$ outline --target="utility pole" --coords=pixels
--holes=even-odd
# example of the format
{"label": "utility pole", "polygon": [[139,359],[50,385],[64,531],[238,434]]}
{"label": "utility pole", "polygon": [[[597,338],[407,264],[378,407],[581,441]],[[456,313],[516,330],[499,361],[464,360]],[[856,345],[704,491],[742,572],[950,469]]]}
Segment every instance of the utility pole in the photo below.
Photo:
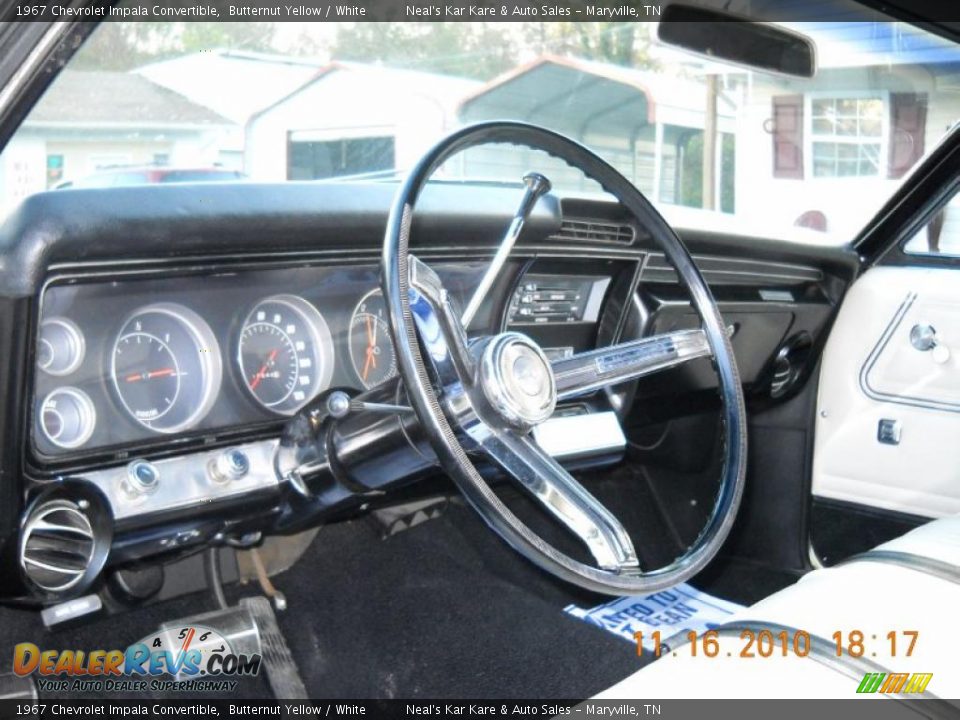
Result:
{"label": "utility pole", "polygon": [[703,143],[702,182],[702,208],[708,210],[716,210],[716,204],[715,192],[716,186],[717,112],[717,74],[710,73],[706,77],[706,100]]}

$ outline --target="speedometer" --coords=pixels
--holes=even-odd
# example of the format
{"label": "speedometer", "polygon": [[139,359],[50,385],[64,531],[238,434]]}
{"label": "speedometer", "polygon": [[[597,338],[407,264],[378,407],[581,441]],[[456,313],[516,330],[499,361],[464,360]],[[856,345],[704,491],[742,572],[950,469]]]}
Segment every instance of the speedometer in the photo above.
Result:
{"label": "speedometer", "polygon": [[292,295],[275,295],[260,301],[248,315],[241,330],[238,346],[237,359],[244,386],[261,406],[277,413],[292,414],[330,385],[333,372],[333,344],[329,329],[322,315],[314,306],[302,298]]}
{"label": "speedometer", "polygon": [[172,433],[191,428],[205,416],[212,406],[219,391],[222,375],[222,364],[218,342],[206,322],[189,308],[173,303],[160,303],[139,308],[124,324],[114,344],[111,365],[111,377],[122,406],[133,420],[152,430],[164,433]]}

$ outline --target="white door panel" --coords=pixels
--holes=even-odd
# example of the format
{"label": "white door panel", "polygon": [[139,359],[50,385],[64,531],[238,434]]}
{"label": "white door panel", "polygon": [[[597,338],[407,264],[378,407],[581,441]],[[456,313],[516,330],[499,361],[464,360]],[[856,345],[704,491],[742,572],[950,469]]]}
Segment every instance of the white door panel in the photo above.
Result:
{"label": "white door panel", "polygon": [[[849,291],[825,349],[819,391],[813,478],[814,495],[930,517],[939,517],[960,512],[960,272],[948,269],[900,268],[874,268],[859,279]],[[929,325],[936,330],[937,347],[923,352],[911,345],[910,334],[915,325]],[[879,430],[882,419],[892,424],[889,434],[900,438],[896,445],[880,442]]]}

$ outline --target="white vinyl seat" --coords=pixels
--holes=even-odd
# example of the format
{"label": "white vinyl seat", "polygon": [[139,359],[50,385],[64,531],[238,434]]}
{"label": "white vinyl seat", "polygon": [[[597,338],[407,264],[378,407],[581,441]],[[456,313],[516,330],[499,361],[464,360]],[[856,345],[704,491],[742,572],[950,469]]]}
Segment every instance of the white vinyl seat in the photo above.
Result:
{"label": "white vinyl seat", "polygon": [[[601,694],[597,699],[680,698],[849,698],[858,696],[856,691],[866,673],[933,673],[925,693],[941,698],[960,698],[960,674],[956,670],[956,653],[960,643],[960,620],[956,614],[960,604],[960,516],[932,522],[839,566],[810,572],[795,584],[734,615],[721,629],[716,657],[706,657],[700,642],[695,656],[686,640],[678,640],[662,657]],[[759,655],[757,642],[752,645],[754,657],[740,656],[748,641],[743,631],[770,630],[774,649],[768,658]],[[807,657],[798,657],[792,650],[794,634],[799,631],[810,633],[811,647]],[[849,657],[850,641],[862,639],[862,657]],[[784,657],[781,636],[785,632],[788,649]],[[838,631],[842,657],[835,655]],[[917,632],[916,641],[910,649],[912,636],[904,631]]]}
{"label": "white vinyl seat", "polygon": [[955,567],[960,569],[960,514],[931,522],[923,525],[898,538],[878,546],[875,550],[900,553],[928,559]]}

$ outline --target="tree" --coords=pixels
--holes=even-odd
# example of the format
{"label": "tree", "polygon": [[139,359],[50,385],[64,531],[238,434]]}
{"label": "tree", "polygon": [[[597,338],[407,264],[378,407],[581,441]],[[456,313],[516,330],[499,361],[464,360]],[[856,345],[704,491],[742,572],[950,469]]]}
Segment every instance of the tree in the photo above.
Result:
{"label": "tree", "polygon": [[241,23],[195,22],[183,23],[153,22],[105,22],[100,25],[76,55],[72,67],[77,69],[126,71],[147,63],[189,53],[220,48],[268,52],[273,50],[275,28],[274,24],[261,22]]}
{"label": "tree", "polygon": [[540,53],[572,55],[586,59],[638,68],[652,68],[656,65],[649,55],[650,39],[648,23],[593,22],[542,22],[525,25],[526,42]]}
{"label": "tree", "polygon": [[367,62],[380,62],[391,65],[479,79],[488,79],[517,64],[517,48],[510,38],[494,25],[478,23],[355,23],[340,25],[329,52],[334,59]]}

